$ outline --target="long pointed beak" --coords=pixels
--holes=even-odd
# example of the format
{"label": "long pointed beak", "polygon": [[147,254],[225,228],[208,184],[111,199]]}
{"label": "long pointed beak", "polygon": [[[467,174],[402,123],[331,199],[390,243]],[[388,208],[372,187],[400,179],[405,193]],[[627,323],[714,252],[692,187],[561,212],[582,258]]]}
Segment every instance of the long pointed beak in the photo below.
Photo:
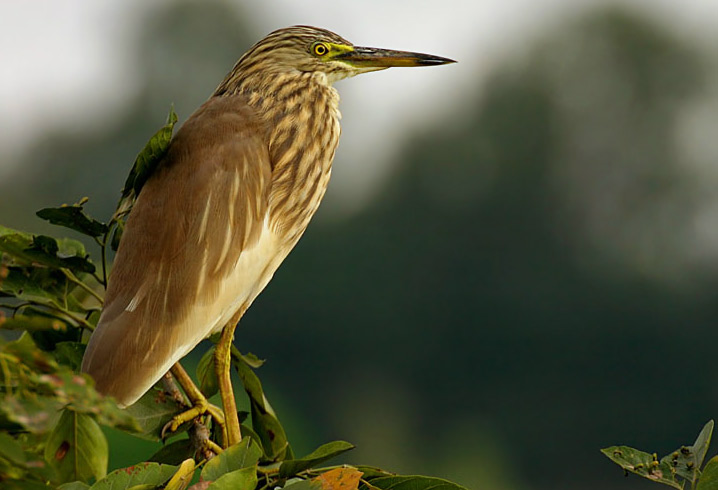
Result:
{"label": "long pointed beak", "polygon": [[392,67],[405,67],[428,66],[441,65],[456,62],[453,60],[433,55],[411,52],[365,47],[354,47],[353,50],[344,53],[336,57],[335,59],[346,62],[359,68],[373,68],[380,69]]}

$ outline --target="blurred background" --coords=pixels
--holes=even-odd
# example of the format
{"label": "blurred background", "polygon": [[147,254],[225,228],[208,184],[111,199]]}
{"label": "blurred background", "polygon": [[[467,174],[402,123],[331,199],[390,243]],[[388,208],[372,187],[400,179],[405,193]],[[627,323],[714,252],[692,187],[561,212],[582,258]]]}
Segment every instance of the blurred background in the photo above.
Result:
{"label": "blurred background", "polygon": [[[269,359],[259,373],[299,455],[330,439],[348,439],[359,446],[349,459],[402,472],[444,476],[475,490],[654,488],[650,482],[626,477],[598,449],[621,443],[664,454],[692,441],[704,423],[718,414],[718,327],[718,2],[711,0],[646,0],[602,1],[544,0],[304,2],[180,1],[11,0],[0,3],[0,224],[35,232],[58,233],[34,217],[34,210],[90,196],[89,211],[101,220],[109,217],[137,151],[164,121],[171,102],[183,121],[213,90],[238,57],[254,42],[275,28],[302,23],[330,28],[357,44],[427,52],[459,60],[457,65],[417,70],[394,69],[337,83],[342,98],[343,134],[328,195],[308,232],[242,321],[236,340],[241,349]],[[151,455],[158,446],[146,443],[115,450],[111,465],[127,465]]]}

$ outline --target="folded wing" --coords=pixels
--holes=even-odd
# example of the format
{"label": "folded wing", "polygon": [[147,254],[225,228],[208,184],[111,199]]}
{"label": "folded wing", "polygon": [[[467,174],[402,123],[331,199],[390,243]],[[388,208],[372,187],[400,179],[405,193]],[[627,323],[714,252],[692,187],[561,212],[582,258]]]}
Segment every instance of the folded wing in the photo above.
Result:
{"label": "folded wing", "polygon": [[277,239],[266,224],[271,171],[263,124],[241,96],[212,97],[196,111],[174,137],[166,156],[145,185],[129,217],[110,277],[103,311],[83,359],[82,370],[93,376],[99,391],[115,397],[121,405],[129,405],[138,399],[176,362],[213,331],[220,329],[239,308],[248,306],[265,285],[278,265],[276,258]]}

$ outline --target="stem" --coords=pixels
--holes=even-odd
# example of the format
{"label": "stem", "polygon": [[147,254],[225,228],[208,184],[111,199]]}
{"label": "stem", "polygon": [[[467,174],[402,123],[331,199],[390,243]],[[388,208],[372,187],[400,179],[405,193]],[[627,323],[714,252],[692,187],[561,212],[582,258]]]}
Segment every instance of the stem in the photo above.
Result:
{"label": "stem", "polygon": [[8,396],[12,394],[11,375],[9,367],[4,355],[0,355],[0,365],[2,369],[5,384],[6,394]]}
{"label": "stem", "polygon": [[64,320],[63,315],[71,320],[92,331],[96,328],[85,319],[79,316],[57,304],[55,301],[49,300],[46,303],[30,300],[17,305],[4,304],[0,304],[0,308],[6,308],[12,310],[14,315],[23,308],[31,306],[48,309],[55,313],[58,319]]}
{"label": "stem", "polygon": [[90,275],[99,283],[97,284],[102,284],[104,287],[103,280],[96,272],[94,272]]}
{"label": "stem", "polygon": [[78,278],[69,269],[63,268],[61,270],[66,277],[72,282],[84,290],[95,298],[101,305],[104,304],[104,299],[100,296],[91,288],[86,284]]}
{"label": "stem", "polygon": [[166,372],[161,381],[162,381],[164,390],[169,393],[173,400],[182,405],[187,405],[187,401],[180,390],[170,372]]}
{"label": "stem", "polygon": [[62,307],[53,301],[49,301],[48,304],[44,304],[35,302],[30,303],[36,306],[41,306],[50,307],[56,310],[60,313],[63,314],[72,320],[80,324],[91,331],[94,331],[95,327],[91,324],[84,318],[78,316],[66,309]]}
{"label": "stem", "polygon": [[19,310],[24,307],[33,305],[29,302],[24,302],[16,305],[14,305],[7,303],[0,303],[0,308],[4,308],[12,311],[13,315]]}
{"label": "stem", "polygon": [[105,288],[107,288],[107,271],[106,250],[106,246],[110,228],[111,228],[111,224],[109,228],[108,226],[108,231],[103,240],[100,244],[101,250],[102,274],[103,274],[102,279],[102,283]]}

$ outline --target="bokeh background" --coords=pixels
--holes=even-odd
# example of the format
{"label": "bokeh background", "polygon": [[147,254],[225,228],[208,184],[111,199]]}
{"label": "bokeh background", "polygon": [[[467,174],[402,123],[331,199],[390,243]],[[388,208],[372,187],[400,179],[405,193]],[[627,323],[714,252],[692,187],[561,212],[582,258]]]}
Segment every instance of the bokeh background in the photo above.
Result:
{"label": "bokeh background", "polygon": [[[36,232],[56,232],[34,217],[34,210],[90,196],[89,211],[99,218],[109,217],[134,156],[165,118],[171,102],[183,121],[211,92],[244,49],[273,29],[302,22],[330,28],[358,44],[428,52],[460,60],[456,65],[420,70],[391,70],[341,82],[343,133],[328,194],[309,231],[241,322],[237,345],[269,360],[259,374],[300,455],[330,439],[348,439],[359,446],[350,459],[404,472],[444,476],[473,489],[648,489],[656,484],[627,477],[598,452],[601,447],[627,443],[663,455],[692,440],[706,421],[718,415],[718,327],[718,3],[713,0],[588,1],[546,0],[304,2],[180,1],[9,0],[0,4],[0,224]],[[110,464],[126,465],[151,455],[158,447],[113,435],[119,441]]]}

